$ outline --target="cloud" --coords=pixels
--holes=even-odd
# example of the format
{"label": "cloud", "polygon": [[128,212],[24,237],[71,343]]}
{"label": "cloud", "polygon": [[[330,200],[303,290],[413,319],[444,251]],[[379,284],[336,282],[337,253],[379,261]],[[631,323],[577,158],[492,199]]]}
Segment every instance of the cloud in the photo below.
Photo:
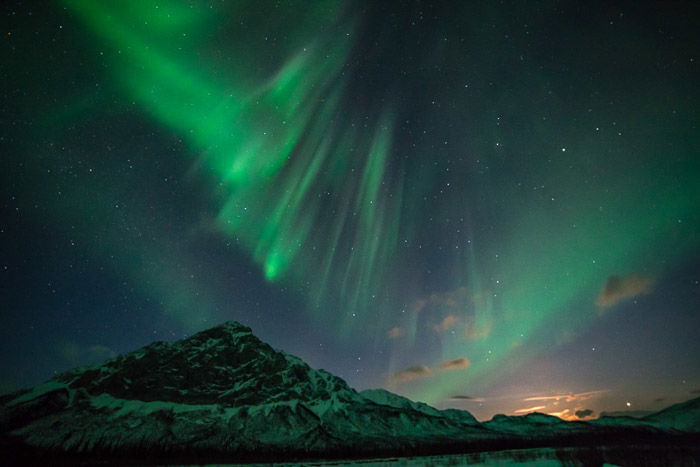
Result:
{"label": "cloud", "polygon": [[464,285],[454,290],[441,293],[435,293],[426,298],[420,299],[416,302],[415,311],[420,312],[424,310],[429,305],[434,305],[449,308],[453,308],[462,307],[467,300],[468,290]]}
{"label": "cloud", "polygon": [[555,341],[557,345],[564,345],[569,344],[573,342],[577,336],[576,332],[572,330],[568,330],[566,331],[562,331],[560,335],[555,336]]}
{"label": "cloud", "polygon": [[74,365],[81,365],[99,362],[115,357],[117,354],[113,350],[106,346],[100,345],[82,346],[73,342],[65,342],[60,346],[59,351],[65,360]]}
{"label": "cloud", "polygon": [[[661,403],[665,401],[667,399],[665,398],[656,398],[654,401],[654,403]],[[692,391],[691,392],[692,394]]]}
{"label": "cloud", "polygon": [[[433,370],[425,365],[417,365],[405,369],[394,374],[389,379],[389,384],[395,384],[407,382],[422,378],[425,378],[433,375]],[[470,367],[470,361],[465,357],[443,361],[438,366],[439,369],[445,371],[464,369]]]}
{"label": "cloud", "polygon": [[567,402],[581,401],[589,399],[599,394],[606,392],[608,390],[598,390],[589,392],[573,394],[563,394],[544,396],[537,396],[529,397],[522,400],[525,401],[546,401],[550,400],[555,401],[559,401],[563,400]]}
{"label": "cloud", "polygon": [[424,299],[418,299],[414,304],[412,310],[416,314],[420,313],[425,310],[429,302],[428,300]]}
{"label": "cloud", "polygon": [[571,421],[590,420],[593,416],[594,413],[593,410],[580,408],[576,408],[572,409],[565,409],[559,412],[551,412],[547,415],[555,416],[560,418],[566,421]]}
{"label": "cloud", "polygon": [[399,327],[394,327],[387,332],[387,337],[390,339],[397,339],[402,337],[406,334],[405,333],[404,329]]}
{"label": "cloud", "polygon": [[515,410],[514,413],[527,413],[537,411],[546,408],[546,406],[535,406],[531,407]]}
{"label": "cloud", "polygon": [[458,321],[457,316],[453,315],[446,315],[439,324],[434,326],[434,330],[439,333],[442,333],[454,328]]}
{"label": "cloud", "polygon": [[564,419],[568,418],[567,417],[567,414],[571,411],[568,409],[564,409],[563,411],[555,412],[550,412],[546,414],[548,415],[558,417]]}
{"label": "cloud", "polygon": [[403,383],[430,376],[432,375],[432,371],[427,366],[423,365],[417,365],[398,372],[391,376],[390,382],[397,383]]}
{"label": "cloud", "polygon": [[696,390],[691,390],[690,393],[693,394],[700,394],[700,389],[694,389]]}
{"label": "cloud", "polygon": [[494,325],[491,313],[491,293],[487,291],[475,293],[464,285],[453,290],[436,293],[416,300],[412,307],[412,312],[417,314],[422,313],[429,314],[433,320],[440,319],[439,323],[431,326],[435,332],[442,333],[457,328],[464,329],[463,336],[472,341],[486,339],[491,333]]}
{"label": "cloud", "polygon": [[651,293],[653,288],[653,279],[637,275],[631,274],[629,275],[620,275],[610,276],[607,280],[596,301],[596,305],[602,308],[606,308],[611,307],[625,300]]}
{"label": "cloud", "polygon": [[452,370],[465,369],[470,366],[470,361],[466,357],[462,357],[456,359],[443,361],[438,367],[442,370]]}
{"label": "cloud", "polygon": [[484,339],[490,335],[494,324],[490,321],[483,323],[479,326],[472,322],[468,322],[465,328],[465,337],[470,340],[473,341]]}
{"label": "cloud", "polygon": [[450,397],[450,400],[468,401],[475,402],[485,402],[487,398],[479,397],[474,397],[466,395],[457,395]]}

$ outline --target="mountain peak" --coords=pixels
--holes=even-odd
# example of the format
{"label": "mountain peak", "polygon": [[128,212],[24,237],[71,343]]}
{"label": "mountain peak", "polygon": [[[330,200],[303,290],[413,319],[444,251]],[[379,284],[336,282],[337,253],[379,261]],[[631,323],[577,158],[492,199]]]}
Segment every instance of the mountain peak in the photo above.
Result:
{"label": "mountain peak", "polygon": [[55,380],[67,384],[72,389],[84,389],[95,396],[104,393],[118,398],[146,401],[163,401],[192,404],[215,403],[230,407],[244,405],[296,400],[328,399],[331,392],[343,394],[346,400],[357,396],[344,381],[322,370],[313,370],[300,359],[276,350],[256,337],[249,328],[235,321],[229,321],[173,343],[157,342],[99,365],[80,368],[59,376]]}
{"label": "mountain peak", "polygon": [[233,343],[243,338],[249,337],[252,343],[254,341],[264,345],[264,344],[255,337],[251,329],[236,321],[231,320],[221,324],[194,334],[191,336],[183,340],[182,342],[203,342],[209,340],[223,340],[224,342]]}
{"label": "mountain peak", "polygon": [[174,343],[174,345],[181,345],[189,348],[190,351],[194,351],[203,346],[204,350],[212,347],[231,346],[238,348],[246,344],[255,347],[259,346],[264,347],[263,352],[272,350],[269,346],[258,339],[249,327],[243,325],[236,321],[227,321],[219,325],[199,332],[181,341]]}
{"label": "mountain peak", "polygon": [[224,322],[219,325],[213,327],[196,334],[214,334],[218,333],[233,334],[252,334],[252,329],[238,322],[233,320],[229,320]]}

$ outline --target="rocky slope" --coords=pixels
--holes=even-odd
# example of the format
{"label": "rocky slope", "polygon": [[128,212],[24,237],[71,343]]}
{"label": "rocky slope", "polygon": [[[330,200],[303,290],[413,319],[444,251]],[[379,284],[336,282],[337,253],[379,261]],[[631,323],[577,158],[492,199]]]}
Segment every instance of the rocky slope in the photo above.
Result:
{"label": "rocky slope", "polygon": [[700,397],[694,399],[673,405],[661,411],[643,418],[642,420],[653,425],[667,429],[674,429],[679,431],[700,433]]}
{"label": "rocky slope", "polygon": [[[610,434],[611,427],[582,423],[572,424],[540,414],[517,417],[498,416],[483,425],[466,411],[437,409],[382,390],[356,392],[342,380],[322,370],[314,370],[298,358],[276,350],[256,338],[248,328],[232,321],[174,343],[158,342],[101,364],[74,369],[30,390],[0,397],[0,449],[21,454],[17,460],[35,462],[34,455],[57,457],[132,459],[140,461],[223,459],[353,456],[489,449],[535,440],[551,440],[562,436]],[[682,416],[670,409],[629,429],[651,436],[663,432],[666,423],[675,430],[697,429],[697,418]],[[687,408],[699,413],[697,403]]]}
{"label": "rocky slope", "polygon": [[0,398],[0,425],[6,439],[39,449],[57,452],[185,452],[276,453],[322,453],[355,450],[373,452],[429,444],[494,437],[467,413],[462,417],[393,395],[394,399],[360,395],[342,380],[322,370],[314,370],[298,358],[273,349],[255,337],[249,328],[234,322],[228,322],[175,343],[158,342],[103,363],[70,371],[32,389]]}

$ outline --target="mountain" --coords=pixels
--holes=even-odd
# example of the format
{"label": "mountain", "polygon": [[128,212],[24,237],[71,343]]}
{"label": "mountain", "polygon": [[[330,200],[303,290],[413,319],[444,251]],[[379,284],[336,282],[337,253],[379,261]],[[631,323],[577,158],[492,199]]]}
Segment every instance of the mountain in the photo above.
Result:
{"label": "mountain", "polygon": [[673,405],[654,414],[644,417],[643,420],[656,426],[668,429],[673,429],[681,431],[699,433],[700,431],[700,397]]}
{"label": "mountain", "polygon": [[607,417],[624,417],[640,419],[655,413],[654,411],[646,410],[629,410],[625,411],[615,411],[609,412],[605,411],[600,413],[600,418]]}
{"label": "mountain", "polygon": [[205,331],[177,343],[156,342],[133,353],[118,357],[96,367],[78,369],[57,377],[56,381],[67,384],[70,389],[82,388],[91,394],[106,393],[117,398],[192,404],[205,404],[218,403],[227,406],[256,405],[286,402],[318,402],[332,398],[347,402],[358,400],[357,394],[341,379],[321,370],[312,370],[299,358],[277,351],[254,336],[251,329],[233,321]]}
{"label": "mountain", "polygon": [[449,409],[439,410],[424,403],[412,401],[406,398],[382,389],[361,390],[360,395],[369,400],[379,405],[383,405],[411,411],[417,411],[433,417],[443,417],[467,425],[476,426],[481,425],[472,414],[464,410]]}
{"label": "mountain", "polygon": [[508,416],[501,414],[495,415],[491,420],[484,423],[484,426],[492,430],[504,433],[509,433],[522,436],[542,436],[546,433],[552,435],[559,435],[565,432],[578,431],[587,429],[587,424],[576,424],[565,421],[557,417],[535,412],[520,416]]}
{"label": "mountain", "polygon": [[363,397],[342,380],[325,371],[312,369],[300,359],[272,348],[255,337],[250,329],[235,322],[228,322],[175,343],[157,342],[131,353],[94,365],[79,368],[60,375],[28,391],[23,391],[0,398],[0,427],[5,442],[47,452],[74,453],[124,453],[137,457],[162,453],[234,453],[247,456],[262,453],[272,456],[305,455],[394,451],[421,445],[436,445],[495,437],[469,414],[457,417],[450,411],[441,411],[393,395],[382,398],[369,392]]}
{"label": "mountain", "polygon": [[468,411],[436,409],[383,390],[354,391],[341,379],[325,371],[312,369],[300,359],[273,348],[257,339],[249,328],[232,321],[175,343],[156,342],[134,352],[94,365],[74,369],[31,389],[0,396],[0,451],[14,454],[16,463],[39,464],[62,459],[67,463],[103,461],[148,463],[170,461],[179,463],[222,462],[226,461],[355,457],[442,452],[460,452],[556,442],[564,443],[621,432],[653,436],[697,427],[697,418],[679,415],[685,409],[700,413],[697,404],[656,414],[657,418],[639,422],[639,426],[607,424],[569,423],[539,413],[516,417],[497,416],[482,425]]}
{"label": "mountain", "polygon": [[686,433],[700,433],[700,397],[670,406],[658,412],[644,412],[640,413],[632,412],[628,412],[602,413],[599,419],[590,421],[591,424],[599,426],[643,426],[654,427],[666,431],[674,431]]}

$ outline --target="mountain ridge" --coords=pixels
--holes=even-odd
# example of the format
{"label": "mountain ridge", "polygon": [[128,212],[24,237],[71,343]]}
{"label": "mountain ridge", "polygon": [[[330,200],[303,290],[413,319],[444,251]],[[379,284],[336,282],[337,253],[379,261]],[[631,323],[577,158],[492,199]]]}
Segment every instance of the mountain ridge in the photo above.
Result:
{"label": "mountain ridge", "polygon": [[[322,397],[324,389],[346,396],[350,386],[341,379],[323,370],[319,370],[309,373],[310,367],[299,358],[276,350],[253,335],[251,329],[234,321],[228,321],[220,325],[200,332],[188,338],[172,343],[158,341],[130,353],[113,358],[101,364],[83,367],[63,373],[53,379],[67,383],[70,388],[83,387],[92,393],[107,393],[120,398],[131,398],[137,395],[140,400],[162,400],[174,402],[193,403],[211,402],[213,397],[220,404],[258,404],[276,401]],[[282,387],[294,387],[293,391],[285,393],[278,390]],[[182,385],[187,382],[187,391],[183,392]],[[205,385],[195,383],[203,380]]]}
{"label": "mountain ridge", "polygon": [[[538,413],[520,417],[498,416],[481,424],[468,411],[440,410],[381,389],[356,392],[346,382],[326,371],[313,369],[299,358],[280,351],[259,340],[248,327],[231,321],[173,343],[155,342],[140,349],[102,362],[68,371],[28,390],[0,397],[0,442],[30,456],[39,451],[48,456],[115,456],[127,454],[137,459],[207,455],[241,458],[327,457],[472,450],[555,442],[567,443],[590,437],[626,432],[649,437],[672,436],[695,429],[694,418],[683,418],[686,428],[664,427],[666,422],[680,423],[677,409],[637,424],[567,422]],[[700,414],[697,404],[690,406]]]}

